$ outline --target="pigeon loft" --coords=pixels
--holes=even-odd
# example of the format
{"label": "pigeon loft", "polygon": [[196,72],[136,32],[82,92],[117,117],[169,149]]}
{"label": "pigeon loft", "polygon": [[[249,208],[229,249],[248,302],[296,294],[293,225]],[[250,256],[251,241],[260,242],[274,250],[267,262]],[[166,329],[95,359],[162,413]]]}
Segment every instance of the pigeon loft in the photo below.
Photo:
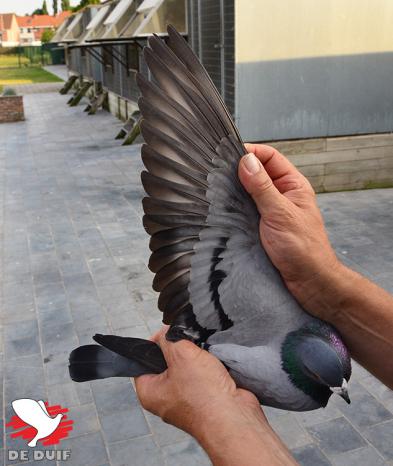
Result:
{"label": "pigeon loft", "polygon": [[138,72],[149,79],[149,71],[142,52],[149,36],[154,32],[167,41],[166,25],[170,23],[185,36],[205,67],[233,117],[244,141],[268,142],[282,150],[309,179],[317,192],[393,186],[393,144],[391,135],[393,108],[390,77],[393,73],[393,55],[390,26],[385,19],[393,15],[393,3],[384,0],[377,8],[368,0],[349,2],[324,2],[317,7],[313,0],[294,2],[284,9],[280,2],[235,0],[202,2],[197,0],[115,0],[76,13],[69,18],[66,25],[58,31],[53,41],[64,45],[70,76],[100,84],[107,93],[108,109],[126,123],[138,108],[139,91],[135,79]]}

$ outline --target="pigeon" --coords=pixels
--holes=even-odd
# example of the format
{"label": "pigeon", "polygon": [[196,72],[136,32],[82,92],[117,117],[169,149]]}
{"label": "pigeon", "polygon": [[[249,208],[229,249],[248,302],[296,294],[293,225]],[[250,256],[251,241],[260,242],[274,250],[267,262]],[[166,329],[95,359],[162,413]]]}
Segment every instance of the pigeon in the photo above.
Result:
{"label": "pigeon", "polygon": [[[349,353],[336,329],[306,313],[290,293],[261,245],[258,227],[260,216],[251,198],[241,185],[237,173],[239,160],[247,152],[231,116],[207,72],[185,40],[173,27],[169,26],[166,42],[154,34],[149,38],[144,57],[152,77],[150,81],[140,74],[136,78],[141,94],[138,104],[143,118],[141,128],[145,143],[142,147],[142,157],[146,170],[140,175],[147,195],[143,200],[145,230],[151,236],[149,269],[154,272],[153,289],[159,293],[158,307],[163,313],[163,322],[170,326],[166,336],[169,341],[190,340],[222,361],[238,386],[254,393],[262,405],[293,411],[307,411],[326,406],[331,395],[336,393],[349,403],[347,386],[351,373],[351,361]],[[69,369],[72,380],[81,381],[117,376],[127,377],[164,372],[167,366],[159,346],[151,341],[107,335],[94,335],[94,340],[99,344],[79,347],[71,353]]]}

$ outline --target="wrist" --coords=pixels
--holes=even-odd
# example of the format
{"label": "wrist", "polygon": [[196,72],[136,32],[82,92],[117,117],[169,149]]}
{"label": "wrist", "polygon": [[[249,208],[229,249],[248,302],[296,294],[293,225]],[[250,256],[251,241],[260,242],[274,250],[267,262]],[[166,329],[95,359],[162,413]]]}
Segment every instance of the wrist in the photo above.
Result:
{"label": "wrist", "polygon": [[231,404],[220,407],[219,413],[211,413],[198,428],[193,435],[204,449],[215,466],[253,466],[257,464],[282,465],[296,464],[287,450],[268,423],[260,406],[242,406],[238,404]]}
{"label": "wrist", "polygon": [[346,299],[346,291],[349,287],[349,283],[353,280],[353,276],[354,272],[336,258],[325,264],[314,273],[310,279],[296,284],[289,285],[290,290],[304,308],[313,315],[333,324],[333,321],[338,317],[337,313],[341,306],[340,303]]}

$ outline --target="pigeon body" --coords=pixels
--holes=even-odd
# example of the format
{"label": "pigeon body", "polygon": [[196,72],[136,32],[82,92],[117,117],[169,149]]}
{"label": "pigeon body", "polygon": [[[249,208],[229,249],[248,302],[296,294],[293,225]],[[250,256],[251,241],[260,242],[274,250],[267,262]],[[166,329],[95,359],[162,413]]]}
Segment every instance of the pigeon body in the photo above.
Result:
{"label": "pigeon body", "polygon": [[[224,362],[238,386],[252,391],[262,404],[289,410],[303,411],[325,406],[333,391],[347,399],[346,385],[351,373],[350,357],[335,328],[305,313],[285,286],[280,275],[261,246],[258,226],[260,217],[252,200],[240,184],[237,174],[239,160],[246,152],[237,129],[218,92],[204,69],[185,41],[173,28],[169,27],[167,44],[156,36],[151,37],[144,51],[146,62],[154,78],[152,83],[139,74],[137,81],[142,93],[139,105],[143,119],[141,127],[146,144],[142,148],[142,159],[147,170],[142,173],[142,182],[148,196],[143,200],[145,229],[151,235],[149,268],[155,273],[153,288],[159,292],[158,307],[163,313],[163,322],[170,325],[167,338],[173,341],[186,338],[205,348]],[[89,364],[98,364],[98,360],[86,356],[91,350],[72,354],[70,369],[74,380],[87,380],[86,376],[98,378],[109,375],[134,375],[165,370],[166,366],[157,356],[157,346],[150,342],[142,347],[127,339],[122,343],[119,337],[99,336],[96,340],[110,351],[137,362],[139,367],[128,367],[119,359],[109,371],[86,371]]]}

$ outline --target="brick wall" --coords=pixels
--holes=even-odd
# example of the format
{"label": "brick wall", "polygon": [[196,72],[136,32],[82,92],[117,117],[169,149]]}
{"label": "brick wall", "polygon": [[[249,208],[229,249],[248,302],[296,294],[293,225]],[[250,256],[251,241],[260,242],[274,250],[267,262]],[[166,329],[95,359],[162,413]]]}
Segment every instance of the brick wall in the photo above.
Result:
{"label": "brick wall", "polygon": [[13,122],[24,120],[23,96],[0,96],[0,123]]}
{"label": "brick wall", "polygon": [[378,134],[356,136],[288,141],[283,141],[267,143],[275,147],[288,157],[309,180],[313,186],[316,192],[325,192],[360,189],[393,187],[393,132],[392,133]]}

